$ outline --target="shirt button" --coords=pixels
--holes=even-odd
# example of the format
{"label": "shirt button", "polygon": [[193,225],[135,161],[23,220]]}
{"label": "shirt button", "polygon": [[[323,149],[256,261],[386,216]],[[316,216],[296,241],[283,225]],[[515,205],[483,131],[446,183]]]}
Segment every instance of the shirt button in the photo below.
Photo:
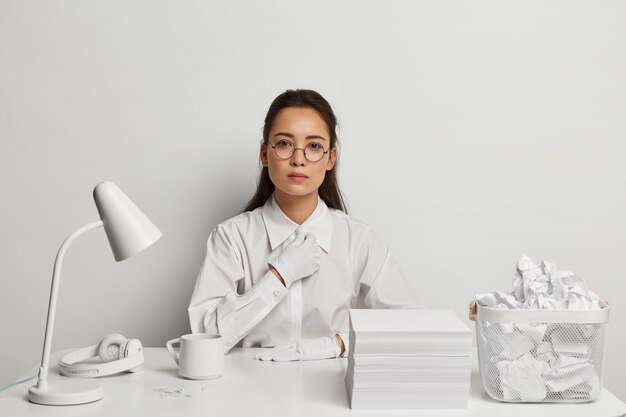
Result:
{"label": "shirt button", "polygon": [[273,292],[274,299],[276,299],[280,298],[281,293],[279,293],[281,292],[277,290]]}

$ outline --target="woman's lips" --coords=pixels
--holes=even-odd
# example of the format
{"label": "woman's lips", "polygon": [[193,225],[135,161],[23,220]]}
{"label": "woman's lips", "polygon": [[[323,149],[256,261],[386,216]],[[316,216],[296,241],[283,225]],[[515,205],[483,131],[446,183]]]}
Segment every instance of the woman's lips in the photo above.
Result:
{"label": "woman's lips", "polygon": [[298,173],[291,173],[293,174],[289,174],[288,177],[293,180],[298,182],[306,180],[308,178],[306,175]]}

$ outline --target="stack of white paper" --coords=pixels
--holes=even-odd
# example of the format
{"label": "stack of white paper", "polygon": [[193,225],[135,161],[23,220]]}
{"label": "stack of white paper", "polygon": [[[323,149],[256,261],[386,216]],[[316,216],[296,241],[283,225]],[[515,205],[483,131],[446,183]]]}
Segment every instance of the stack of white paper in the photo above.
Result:
{"label": "stack of white paper", "polygon": [[466,408],[469,393],[471,364],[470,360],[471,340],[471,330],[450,310],[365,310],[351,309],[350,314],[350,338],[348,364],[345,380],[352,409],[441,409]]}

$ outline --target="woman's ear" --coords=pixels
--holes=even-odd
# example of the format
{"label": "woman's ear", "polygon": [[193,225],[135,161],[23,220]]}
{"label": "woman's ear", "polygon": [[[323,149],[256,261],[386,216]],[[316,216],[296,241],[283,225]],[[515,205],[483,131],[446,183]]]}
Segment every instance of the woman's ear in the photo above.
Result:
{"label": "woman's ear", "polygon": [[337,149],[338,148],[334,147],[329,151],[329,157],[328,164],[326,169],[327,171],[331,171],[333,168],[335,164],[337,156]]}
{"label": "woman's ear", "polygon": [[267,147],[266,145],[262,143],[260,147],[260,159],[263,166],[266,167],[268,166],[267,151]]}

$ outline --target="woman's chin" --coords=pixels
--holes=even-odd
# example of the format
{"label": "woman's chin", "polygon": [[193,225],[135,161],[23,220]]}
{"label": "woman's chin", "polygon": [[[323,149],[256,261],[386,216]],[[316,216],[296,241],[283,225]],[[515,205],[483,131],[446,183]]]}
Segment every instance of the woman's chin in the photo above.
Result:
{"label": "woman's chin", "polygon": [[313,193],[317,193],[317,188],[312,187],[301,184],[291,184],[281,187],[276,187],[276,191],[283,194],[295,197],[302,197],[307,196]]}

